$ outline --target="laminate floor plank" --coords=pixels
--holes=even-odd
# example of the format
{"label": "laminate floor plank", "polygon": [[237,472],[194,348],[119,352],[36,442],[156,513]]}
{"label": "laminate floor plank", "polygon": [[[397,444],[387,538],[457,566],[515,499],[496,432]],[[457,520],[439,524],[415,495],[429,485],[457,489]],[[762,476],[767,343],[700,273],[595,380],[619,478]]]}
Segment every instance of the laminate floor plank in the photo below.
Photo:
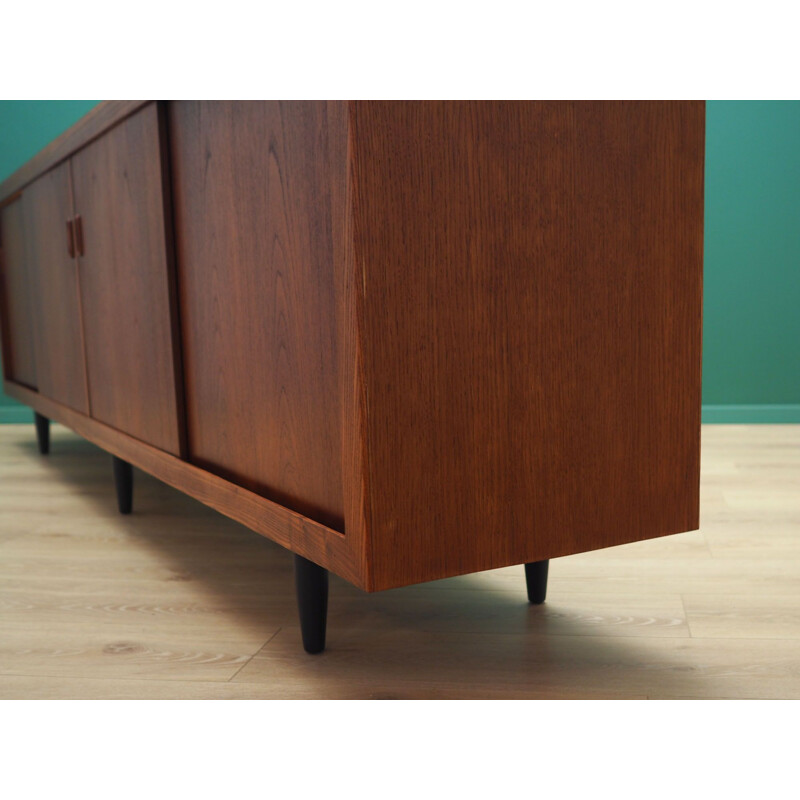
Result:
{"label": "laminate floor plank", "polygon": [[740,593],[730,595],[688,595],[683,597],[688,623],[693,636],[708,638],[741,638],[795,640],[800,639],[800,602],[797,597]]}
{"label": "laminate floor plank", "polygon": [[209,638],[194,631],[165,630],[144,622],[139,625],[112,623],[89,624],[82,626],[45,625],[24,629],[10,627],[0,624],[0,674],[53,675],[83,677],[105,677],[168,678],[187,680],[229,680],[276,631],[271,632],[259,642],[234,639],[234,632],[225,639]]}
{"label": "laminate floor plank", "polygon": [[[189,699],[251,700],[256,699],[319,699],[321,695],[317,685],[299,678],[289,684],[166,680],[152,680],[95,678],[91,679],[57,676],[0,675],[0,697],[22,697],[33,699]],[[498,686],[487,688],[456,684],[445,686],[419,684],[407,681],[390,688],[368,690],[354,683],[340,682],[327,688],[324,696],[329,699],[463,699],[471,697],[475,699],[515,699],[521,696],[527,699],[647,699],[646,695],[634,696],[627,692],[612,696],[607,692],[595,693],[574,686],[561,698],[551,690],[528,690],[524,694]]]}
{"label": "laminate floor plank", "polygon": [[287,551],[135,469],[134,513],[126,518],[117,514],[110,456],[60,426],[52,425],[52,453],[39,456],[32,425],[0,425],[0,698],[643,698],[800,698],[800,426],[703,426],[701,530],[552,560],[547,604],[533,608],[527,602],[521,565],[368,595],[334,576],[331,580],[327,653],[312,658],[303,652],[297,623],[291,555]]}
{"label": "laminate floor plank", "polygon": [[299,632],[286,627],[235,675],[234,681],[288,686],[301,675],[303,684],[316,686],[319,696],[326,696],[345,676],[368,692],[392,691],[397,685],[412,693],[415,681],[421,690],[458,688],[471,698],[501,687],[507,697],[525,697],[530,692],[566,696],[571,691],[610,696],[622,695],[656,697],[733,698],[746,697],[800,699],[800,641],[642,637],[614,637],[531,634],[446,634],[397,629],[349,629],[329,638],[326,658],[299,662],[293,650]]}

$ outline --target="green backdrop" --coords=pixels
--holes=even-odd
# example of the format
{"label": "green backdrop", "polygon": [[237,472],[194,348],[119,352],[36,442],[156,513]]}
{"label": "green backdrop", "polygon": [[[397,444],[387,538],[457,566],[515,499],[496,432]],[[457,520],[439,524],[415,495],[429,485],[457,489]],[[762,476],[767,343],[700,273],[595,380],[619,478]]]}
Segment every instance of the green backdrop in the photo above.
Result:
{"label": "green backdrop", "polygon": [[[800,422],[800,101],[708,101],[707,110],[705,245],[703,419],[707,422]],[[0,101],[0,180],[5,178],[95,105],[95,101]],[[0,422],[30,421],[31,412],[0,393]]]}
{"label": "green backdrop", "polygon": [[710,421],[747,422],[751,421],[800,422],[800,102],[750,101],[708,102],[707,107],[705,235],[703,397],[705,418]]}

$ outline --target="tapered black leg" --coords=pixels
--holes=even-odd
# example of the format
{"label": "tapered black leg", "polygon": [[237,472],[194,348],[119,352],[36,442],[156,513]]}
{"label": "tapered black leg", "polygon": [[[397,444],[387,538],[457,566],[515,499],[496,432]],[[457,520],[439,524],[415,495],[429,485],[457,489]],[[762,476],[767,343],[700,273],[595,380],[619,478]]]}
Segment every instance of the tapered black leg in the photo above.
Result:
{"label": "tapered black leg", "polygon": [[544,559],[543,561],[533,562],[525,564],[525,571],[528,597],[530,604],[539,604],[544,603],[546,596],[549,561]]}
{"label": "tapered black leg", "polygon": [[49,454],[49,442],[50,420],[34,411],[34,418],[38,447],[41,454]]}
{"label": "tapered black leg", "polygon": [[321,653],[325,647],[328,591],[328,571],[299,555],[295,555],[295,576],[297,597],[303,644],[305,651],[312,654]]}
{"label": "tapered black leg", "polygon": [[115,456],[112,455],[114,476],[119,513],[124,514],[130,514],[132,509],[133,481],[133,475],[132,466],[127,462]]}

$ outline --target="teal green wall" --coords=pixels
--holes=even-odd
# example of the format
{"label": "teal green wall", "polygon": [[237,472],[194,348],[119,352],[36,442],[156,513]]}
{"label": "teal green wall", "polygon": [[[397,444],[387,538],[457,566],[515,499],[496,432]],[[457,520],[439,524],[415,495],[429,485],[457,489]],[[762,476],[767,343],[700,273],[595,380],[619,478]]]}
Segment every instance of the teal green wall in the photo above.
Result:
{"label": "teal green wall", "polygon": [[704,418],[709,421],[775,421],[800,422],[800,101],[728,101],[707,103],[703,388]]}
{"label": "teal green wall", "polygon": [[[704,325],[703,419],[708,422],[800,422],[800,101],[708,101],[707,108]],[[96,104],[92,101],[0,101],[0,177],[1,181]],[[31,413],[0,393],[0,421],[29,420]]]}

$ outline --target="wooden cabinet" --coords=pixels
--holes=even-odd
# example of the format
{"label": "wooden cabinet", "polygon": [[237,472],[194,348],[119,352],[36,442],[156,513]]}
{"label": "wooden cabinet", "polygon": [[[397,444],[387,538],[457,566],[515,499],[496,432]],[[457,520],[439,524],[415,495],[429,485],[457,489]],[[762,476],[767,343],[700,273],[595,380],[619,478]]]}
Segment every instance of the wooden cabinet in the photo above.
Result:
{"label": "wooden cabinet", "polygon": [[[693,529],[698,524],[704,104],[693,102],[239,102],[105,103],[0,187],[4,268],[3,329],[6,391],[113,453],[122,510],[129,508],[131,462],[295,552],[303,642],[310,652],[323,648],[328,569],[369,591],[523,563],[531,602],[542,602],[550,558]],[[75,260],[65,255],[63,225],[78,216]],[[33,305],[34,359],[23,312]]]}

